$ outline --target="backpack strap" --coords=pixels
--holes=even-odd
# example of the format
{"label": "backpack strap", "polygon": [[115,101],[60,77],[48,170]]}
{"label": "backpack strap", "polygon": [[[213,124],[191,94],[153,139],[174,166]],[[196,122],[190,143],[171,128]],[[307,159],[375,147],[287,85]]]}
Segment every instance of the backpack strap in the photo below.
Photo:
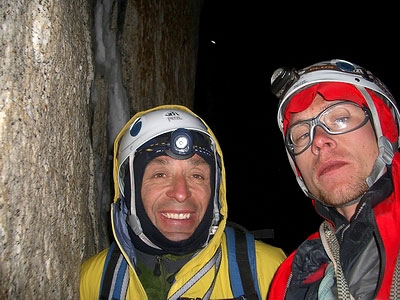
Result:
{"label": "backpack strap", "polygon": [[227,241],[228,252],[229,270],[231,288],[235,298],[242,299],[261,299],[258,283],[256,268],[256,262],[254,236],[250,232],[239,229],[233,227],[227,226],[225,230]]}
{"label": "backpack strap", "polygon": [[[241,228],[226,226],[225,231],[226,235],[228,252],[229,272],[231,287],[235,299],[261,299],[259,290],[256,266],[255,244],[254,235],[248,231]],[[129,271],[128,264],[114,241],[109,247],[104,266],[100,288],[99,300],[114,300],[125,299],[129,281]]]}
{"label": "backpack strap", "polygon": [[99,300],[114,300],[125,299],[127,291],[129,280],[129,270],[128,265],[119,248],[114,241],[109,247],[104,266],[100,288]]}

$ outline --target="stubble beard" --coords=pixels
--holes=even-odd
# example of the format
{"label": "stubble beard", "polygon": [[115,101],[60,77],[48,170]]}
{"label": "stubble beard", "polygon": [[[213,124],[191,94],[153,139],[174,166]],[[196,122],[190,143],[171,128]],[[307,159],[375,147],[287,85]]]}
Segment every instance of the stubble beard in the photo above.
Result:
{"label": "stubble beard", "polygon": [[336,186],[333,190],[329,191],[324,190],[320,190],[319,196],[317,195],[318,199],[324,203],[329,206],[336,207],[341,207],[357,199],[361,198],[369,188],[364,178],[360,178],[356,180],[350,180],[346,183],[341,185]]}

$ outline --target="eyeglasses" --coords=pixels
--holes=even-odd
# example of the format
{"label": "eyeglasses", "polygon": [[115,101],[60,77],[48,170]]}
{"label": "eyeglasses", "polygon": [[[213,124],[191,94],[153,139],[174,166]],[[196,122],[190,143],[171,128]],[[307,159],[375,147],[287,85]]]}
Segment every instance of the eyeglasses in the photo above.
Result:
{"label": "eyeglasses", "polygon": [[298,155],[304,152],[312,144],[315,133],[316,126],[320,126],[322,128],[328,133],[332,135],[337,135],[350,132],[360,128],[365,125],[370,118],[370,113],[367,107],[362,107],[355,103],[348,101],[342,101],[329,106],[322,111],[315,117],[310,119],[297,122],[289,127],[287,130],[285,141],[288,148],[292,155]]}

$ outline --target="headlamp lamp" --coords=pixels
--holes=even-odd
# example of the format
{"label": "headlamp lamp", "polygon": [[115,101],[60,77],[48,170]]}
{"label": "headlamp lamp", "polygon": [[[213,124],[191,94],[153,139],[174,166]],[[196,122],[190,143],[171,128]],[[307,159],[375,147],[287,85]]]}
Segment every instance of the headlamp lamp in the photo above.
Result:
{"label": "headlamp lamp", "polygon": [[296,80],[298,80],[299,76],[297,72],[294,68],[290,69],[286,68],[277,68],[279,69],[275,70],[272,76],[271,81],[271,90],[274,95],[279,98],[284,94]]}
{"label": "headlamp lamp", "polygon": [[176,159],[186,159],[194,155],[194,148],[192,135],[190,131],[182,128],[180,128],[172,132],[170,140],[170,148],[166,150],[166,153],[170,156]]}

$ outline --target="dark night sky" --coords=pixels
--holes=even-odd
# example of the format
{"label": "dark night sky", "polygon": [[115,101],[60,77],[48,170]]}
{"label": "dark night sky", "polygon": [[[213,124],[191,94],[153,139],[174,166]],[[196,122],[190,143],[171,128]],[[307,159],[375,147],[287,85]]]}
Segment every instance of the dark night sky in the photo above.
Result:
{"label": "dark night sky", "polygon": [[251,5],[230,1],[206,0],[201,20],[198,71],[196,89],[195,111],[211,126],[222,147],[227,175],[228,219],[241,224],[251,230],[266,228],[275,229],[275,238],[267,242],[281,247],[287,252],[293,250],[310,234],[317,230],[321,220],[311,206],[311,202],[303,193],[297,183],[288,162],[276,120],[277,100],[269,91],[270,77],[275,69],[282,66],[301,68],[320,61],[335,58],[345,59],[369,69],[385,83],[396,98],[400,98],[399,75],[399,56],[398,34],[392,32],[399,27],[399,17],[390,15],[396,11],[393,7],[384,6],[363,7],[363,12],[336,5],[328,9],[312,12],[302,7],[294,7],[285,2],[272,5],[263,0]]}

